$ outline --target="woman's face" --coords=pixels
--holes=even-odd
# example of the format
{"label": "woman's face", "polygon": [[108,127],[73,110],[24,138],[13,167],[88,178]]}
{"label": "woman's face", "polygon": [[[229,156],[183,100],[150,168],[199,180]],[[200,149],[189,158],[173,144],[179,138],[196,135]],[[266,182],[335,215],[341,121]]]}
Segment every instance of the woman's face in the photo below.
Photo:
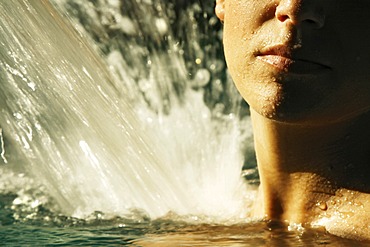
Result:
{"label": "woman's face", "polygon": [[217,0],[216,13],[224,22],[224,40],[225,54],[229,70],[238,89],[245,99],[254,110],[265,117],[284,122],[307,122],[314,124],[339,121],[362,114],[370,110],[370,0]]}

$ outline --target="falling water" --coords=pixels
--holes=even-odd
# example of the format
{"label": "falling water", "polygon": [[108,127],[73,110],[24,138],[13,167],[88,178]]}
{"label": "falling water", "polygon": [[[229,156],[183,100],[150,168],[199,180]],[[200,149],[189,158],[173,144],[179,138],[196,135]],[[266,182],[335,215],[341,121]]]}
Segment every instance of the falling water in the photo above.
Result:
{"label": "falling water", "polygon": [[[241,143],[251,132],[240,127],[248,125],[247,118],[240,120],[235,109],[239,101],[238,97],[226,104],[224,95],[229,89],[225,87],[224,78],[216,78],[223,70],[222,63],[216,59],[207,59],[198,42],[190,43],[191,49],[180,44],[171,28],[171,14],[176,15],[175,9],[164,11],[160,2],[142,1],[122,1],[128,5],[123,7],[118,1],[98,1],[103,7],[80,1],[53,1],[64,13],[75,11],[71,18],[62,17],[47,0],[1,1],[0,6],[0,79],[1,83],[0,108],[1,143],[0,194],[16,193],[12,206],[25,205],[34,208],[42,206],[65,215],[84,218],[97,211],[113,216],[124,216],[136,209],[142,210],[153,219],[171,212],[181,215],[206,215],[220,220],[244,218],[248,211],[247,203],[252,194],[240,175],[244,160]],[[134,21],[137,16],[148,8],[156,10],[153,19]],[[83,26],[75,20],[65,20],[79,17],[83,13],[90,13],[90,25]],[[156,33],[146,29],[145,21],[155,23]],[[117,36],[121,42],[109,36]]]}

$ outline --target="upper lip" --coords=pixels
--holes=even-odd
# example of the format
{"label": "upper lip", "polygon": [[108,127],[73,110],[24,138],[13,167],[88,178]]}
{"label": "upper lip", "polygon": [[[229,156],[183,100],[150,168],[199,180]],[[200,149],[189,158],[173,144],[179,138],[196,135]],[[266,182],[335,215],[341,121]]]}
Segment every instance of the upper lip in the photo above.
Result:
{"label": "upper lip", "polygon": [[257,51],[256,56],[265,56],[272,55],[284,57],[292,60],[315,64],[320,65],[328,69],[332,69],[331,68],[327,63],[323,61],[322,62],[320,58],[312,58],[312,55],[308,55],[306,56],[302,54],[300,45],[292,46],[280,44],[281,45],[269,46],[262,49],[258,52]]}

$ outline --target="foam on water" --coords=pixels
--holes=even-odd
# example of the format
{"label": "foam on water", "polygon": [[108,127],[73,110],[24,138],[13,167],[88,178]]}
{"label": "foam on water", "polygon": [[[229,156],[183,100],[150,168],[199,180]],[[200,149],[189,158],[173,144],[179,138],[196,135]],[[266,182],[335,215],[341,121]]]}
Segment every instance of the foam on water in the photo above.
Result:
{"label": "foam on water", "polygon": [[[160,217],[171,211],[181,215],[208,215],[218,220],[244,218],[248,210],[247,204],[253,195],[247,188],[241,176],[244,158],[240,151],[241,139],[251,134],[249,130],[242,132],[239,118],[234,114],[223,114],[206,106],[203,100],[203,90],[193,91],[195,79],[199,85],[210,79],[206,73],[199,74],[188,84],[183,81],[186,77],[185,61],[175,53],[171,56],[171,65],[176,66],[177,87],[172,85],[166,69],[160,71],[169,54],[151,57],[149,72],[145,72],[147,76],[139,79],[134,76],[144,72],[127,70],[127,64],[132,62],[116,51],[110,52],[105,62],[82,32],[78,32],[46,1],[24,1],[4,1],[0,3],[0,30],[2,37],[0,44],[0,79],[2,83],[0,94],[0,118],[2,153],[1,180],[1,194],[14,193],[19,195],[12,204],[27,203],[32,206],[53,202],[50,208],[64,214],[82,218],[98,210],[110,215],[125,215],[133,208],[144,210],[152,218]],[[166,22],[159,19],[155,25],[161,35],[167,31]],[[121,22],[127,32],[135,32],[127,22],[131,19],[125,19]],[[136,62],[139,69],[148,68],[148,60]],[[109,1],[113,7],[116,1]]]}

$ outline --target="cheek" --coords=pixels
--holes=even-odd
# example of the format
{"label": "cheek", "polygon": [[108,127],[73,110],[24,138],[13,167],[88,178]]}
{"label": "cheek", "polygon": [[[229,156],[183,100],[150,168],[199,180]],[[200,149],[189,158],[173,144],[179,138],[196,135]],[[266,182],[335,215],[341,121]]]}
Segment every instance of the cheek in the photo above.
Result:
{"label": "cheek", "polygon": [[228,64],[228,66],[231,71],[235,71],[235,73],[241,73],[249,53],[250,46],[248,43],[256,29],[257,29],[258,23],[256,23],[256,19],[258,15],[255,10],[251,7],[253,1],[233,1],[227,1],[225,8],[224,33],[224,40],[225,54]]}
{"label": "cheek", "polygon": [[242,74],[246,56],[247,58],[247,48],[248,48],[243,39],[242,32],[236,27],[231,24],[233,23],[225,23],[224,32],[224,46],[225,56],[229,70],[231,71],[233,76],[241,72]]}

